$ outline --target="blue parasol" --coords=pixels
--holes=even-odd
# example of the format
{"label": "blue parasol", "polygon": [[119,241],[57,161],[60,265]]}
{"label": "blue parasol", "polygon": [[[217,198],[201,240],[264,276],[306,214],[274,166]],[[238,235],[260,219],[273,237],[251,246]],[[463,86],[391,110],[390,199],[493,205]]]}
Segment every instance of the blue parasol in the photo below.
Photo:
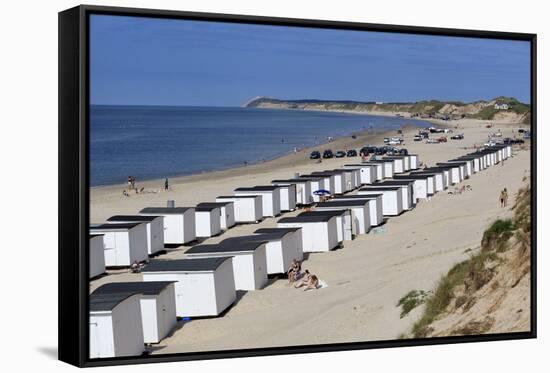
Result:
{"label": "blue parasol", "polygon": [[321,190],[314,191],[313,194],[320,196],[325,195],[330,195],[331,193],[327,190],[323,189],[319,189]]}

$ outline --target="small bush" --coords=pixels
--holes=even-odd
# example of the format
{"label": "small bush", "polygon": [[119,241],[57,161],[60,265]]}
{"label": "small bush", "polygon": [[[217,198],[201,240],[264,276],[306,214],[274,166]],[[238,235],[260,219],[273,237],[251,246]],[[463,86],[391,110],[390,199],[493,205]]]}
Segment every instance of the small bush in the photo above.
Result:
{"label": "small bush", "polygon": [[501,220],[503,219],[497,219],[484,233],[482,239],[481,245],[483,250],[491,250],[500,246],[510,238],[513,234],[514,227],[514,223],[509,219]]}
{"label": "small bush", "polygon": [[408,314],[415,308],[424,303],[426,298],[429,294],[422,290],[412,290],[404,296],[398,301],[397,307],[401,306],[402,310],[400,315],[400,319],[404,317]]}

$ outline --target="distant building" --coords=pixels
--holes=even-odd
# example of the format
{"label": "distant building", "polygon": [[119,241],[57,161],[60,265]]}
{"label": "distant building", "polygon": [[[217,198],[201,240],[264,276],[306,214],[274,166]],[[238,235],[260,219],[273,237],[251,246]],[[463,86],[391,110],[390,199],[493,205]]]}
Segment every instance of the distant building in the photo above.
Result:
{"label": "distant building", "polygon": [[497,110],[508,110],[510,107],[510,105],[506,103],[497,103],[499,102],[495,103],[494,108]]}
{"label": "distant building", "polygon": [[380,101],[375,102],[376,105],[381,105],[385,103],[381,101]]}

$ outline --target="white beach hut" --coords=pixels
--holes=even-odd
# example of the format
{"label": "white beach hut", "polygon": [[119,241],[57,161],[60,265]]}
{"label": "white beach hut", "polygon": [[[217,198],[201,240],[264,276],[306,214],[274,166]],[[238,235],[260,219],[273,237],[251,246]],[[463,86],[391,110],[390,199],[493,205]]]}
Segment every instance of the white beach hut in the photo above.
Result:
{"label": "white beach hut", "polygon": [[234,217],[236,223],[256,223],[261,221],[263,217],[262,197],[259,195],[242,195],[240,196],[220,196],[216,197],[216,202],[232,202],[234,205]]}
{"label": "white beach hut", "polygon": [[320,201],[320,197],[313,193],[319,190],[325,189],[326,191],[325,184],[325,179],[321,177],[311,176],[301,175],[297,178],[301,179],[306,180],[310,183],[310,197],[314,204],[315,203]]}
{"label": "white beach hut", "polygon": [[294,211],[296,208],[296,184],[278,184],[275,186],[279,187],[280,195],[280,207],[281,211],[285,212]]}
{"label": "white beach hut", "polygon": [[196,237],[202,238],[215,236],[221,233],[221,208],[218,206],[208,205],[210,206],[201,205],[203,206],[195,206],[195,231]]}
{"label": "white beach hut", "polygon": [[339,196],[335,197],[332,201],[347,201],[364,200],[368,200],[372,203],[369,204],[369,211],[370,215],[369,218],[371,226],[377,226],[383,223],[383,208],[382,210],[383,202],[382,200],[383,196],[382,192],[377,194],[367,195],[351,195]]}
{"label": "white beach hut", "polygon": [[[405,161],[404,157],[392,156],[386,156],[381,159],[384,161],[392,161],[393,163],[393,173],[398,174],[406,172]],[[390,179],[393,175],[389,177]]]}
{"label": "white beach hut", "polygon": [[430,196],[434,194],[434,189],[433,176],[425,174],[416,175],[412,174],[410,175],[395,175],[394,178],[396,180],[406,180],[413,181],[414,194],[415,198],[420,199],[426,199]]}
{"label": "white beach hut", "polygon": [[294,185],[296,194],[295,201],[296,205],[304,206],[312,204],[313,202],[311,186],[311,182],[309,180],[297,178],[292,179],[280,180],[272,180],[272,185]]}
{"label": "white beach hut", "polygon": [[401,180],[391,179],[393,180],[388,180],[377,183],[371,186],[375,187],[382,186],[380,187],[392,186],[398,186],[402,189],[402,193],[403,209],[408,210],[412,209],[416,204],[418,198],[414,193],[414,180]]}
{"label": "white beach hut", "polygon": [[308,215],[310,216],[301,216],[282,218],[277,222],[277,226],[281,228],[294,228],[292,227],[302,228],[302,244],[303,252],[327,252],[339,246],[341,242],[338,239],[338,224],[336,216],[327,215],[319,216]]}
{"label": "white beach hut", "polygon": [[436,192],[442,191],[448,188],[451,184],[451,176],[452,168],[446,167],[431,167],[429,168],[423,169],[419,171],[412,172],[411,175],[430,175],[434,177],[434,186]]}
{"label": "white beach hut", "polygon": [[152,216],[130,215],[116,215],[107,219],[107,222],[116,224],[121,223],[133,223],[137,222],[145,224],[147,233],[147,249],[150,256],[164,250],[164,221],[162,216]]}
{"label": "white beach hut", "polygon": [[349,164],[342,167],[348,169],[359,169],[359,183],[358,187],[364,184],[371,184],[376,181],[376,174],[377,166],[373,165],[361,164]]}
{"label": "white beach hut", "polygon": [[89,240],[89,279],[93,278],[105,273],[105,260],[103,236],[102,234],[97,234],[95,235],[90,235]]}
{"label": "white beach hut", "polygon": [[393,187],[389,186],[372,188],[371,186],[367,186],[362,188],[357,191],[358,195],[375,195],[382,193],[382,210],[384,216],[395,216],[400,214],[403,212],[402,189],[401,187]]}
{"label": "white beach hut", "polygon": [[370,204],[374,204],[374,201],[367,199],[358,199],[354,200],[332,200],[328,202],[320,203],[316,205],[316,211],[349,209],[351,212],[352,221],[356,234],[365,234],[369,232],[371,227],[370,220]]}
{"label": "white beach hut", "polygon": [[175,328],[177,322],[176,309],[176,303],[174,281],[157,281],[153,282],[122,282],[108,283],[101,286],[94,291],[94,294],[114,294],[127,292],[140,293],[141,322],[142,326],[144,343],[151,344],[159,343],[163,339]]}
{"label": "white beach hut", "polygon": [[[364,162],[361,164],[368,165],[375,167],[374,177],[374,181],[379,181],[385,178],[384,168],[385,170],[384,164],[380,162],[376,162],[373,160],[374,161],[370,161]],[[392,163],[392,170],[393,168],[393,161]]]}
{"label": "white beach hut", "polygon": [[[342,192],[344,183],[341,176],[329,171],[320,171],[316,172],[313,172],[307,176],[319,177],[323,179],[324,189],[328,190],[332,195],[336,193],[337,188],[340,193]],[[338,177],[338,181],[336,180]]]}
{"label": "white beach hut", "polygon": [[234,190],[234,194],[237,196],[256,195],[260,195],[262,198],[262,209],[264,217],[275,217],[281,214],[280,187],[275,185],[268,185],[266,186],[241,187]]}
{"label": "white beach hut", "polygon": [[148,260],[147,237],[146,225],[142,223],[121,223],[117,224],[105,224],[90,226],[90,234],[102,234],[104,243],[104,255],[106,267],[120,267],[129,266],[135,261],[141,262]]}
{"label": "white beach hut", "polygon": [[415,170],[419,168],[419,158],[417,154],[408,154],[410,162],[410,168],[411,170]]}
{"label": "white beach hut", "polygon": [[345,187],[344,191],[349,192],[356,189],[357,188],[361,185],[360,176],[360,170],[357,168],[347,168],[343,167],[345,168],[338,169],[334,171],[344,172],[344,183]]}
{"label": "white beach hut", "polygon": [[449,168],[450,174],[450,183],[452,184],[456,184],[461,182],[462,180],[461,176],[462,174],[461,170],[461,166],[457,164],[441,163],[437,163],[437,166],[441,167],[445,167]]}
{"label": "white beach hut", "polygon": [[140,356],[144,351],[144,337],[141,322],[142,322],[140,302],[141,294],[138,292],[124,292],[122,293],[100,294],[92,293],[89,297],[89,357],[93,359],[96,358],[108,358],[130,356]]}
{"label": "white beach hut", "polygon": [[355,227],[353,223],[352,210],[348,209],[341,209],[343,208],[335,210],[317,210],[304,212],[298,215],[298,217],[303,216],[335,216],[337,219],[337,237],[338,241],[348,241],[353,240],[357,233],[356,232]]}
{"label": "white beach hut", "polygon": [[266,246],[267,270],[268,274],[279,274],[287,272],[293,259],[303,261],[302,234],[301,228],[260,228],[253,233],[262,241],[267,241]]}
{"label": "white beach hut", "polygon": [[195,222],[195,210],[191,207],[174,207],[170,208],[160,207],[149,207],[142,209],[139,213],[139,215],[148,216],[163,216],[164,232],[164,244],[175,245],[181,245],[196,240]]}
{"label": "white beach hut", "polygon": [[377,163],[381,164],[383,168],[383,175],[384,175],[383,179],[385,179],[392,178],[395,173],[399,171],[396,167],[395,161],[394,160],[386,159],[382,158],[384,159],[379,159],[370,161],[370,162]]}
{"label": "white beach hut", "polygon": [[216,258],[192,259],[162,260],[152,260],[142,271],[143,281],[175,281],[176,307],[176,316],[181,317],[192,317],[217,316],[230,306],[236,299],[232,261],[230,258]]}
{"label": "white beach hut", "polygon": [[217,244],[207,244],[195,246],[185,252],[187,258],[212,258],[227,257],[232,258],[233,268],[233,274],[236,290],[258,290],[264,287],[267,282],[267,270],[266,247],[267,241],[258,240],[256,241],[248,241],[239,237],[224,240]]}
{"label": "white beach hut", "polygon": [[234,203],[229,201],[225,202],[204,202],[197,204],[197,207],[218,207],[220,210],[220,228],[224,231],[234,226],[235,224],[235,218]]}

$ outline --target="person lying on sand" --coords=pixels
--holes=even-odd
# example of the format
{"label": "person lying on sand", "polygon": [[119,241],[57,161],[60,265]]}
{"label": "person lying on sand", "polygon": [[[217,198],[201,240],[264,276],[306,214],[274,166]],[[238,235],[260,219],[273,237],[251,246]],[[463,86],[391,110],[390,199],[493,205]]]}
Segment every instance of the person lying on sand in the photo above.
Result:
{"label": "person lying on sand", "polygon": [[293,259],[291,263],[291,265],[287,272],[288,274],[288,278],[289,284],[293,283],[294,282],[299,278],[301,271],[301,263],[295,259]]}
{"label": "person lying on sand", "polygon": [[300,281],[293,287],[297,288],[304,287],[305,285],[304,291],[306,291],[312,289],[317,289],[318,285],[319,285],[319,281],[317,276],[312,274],[306,268],[304,275]]}

